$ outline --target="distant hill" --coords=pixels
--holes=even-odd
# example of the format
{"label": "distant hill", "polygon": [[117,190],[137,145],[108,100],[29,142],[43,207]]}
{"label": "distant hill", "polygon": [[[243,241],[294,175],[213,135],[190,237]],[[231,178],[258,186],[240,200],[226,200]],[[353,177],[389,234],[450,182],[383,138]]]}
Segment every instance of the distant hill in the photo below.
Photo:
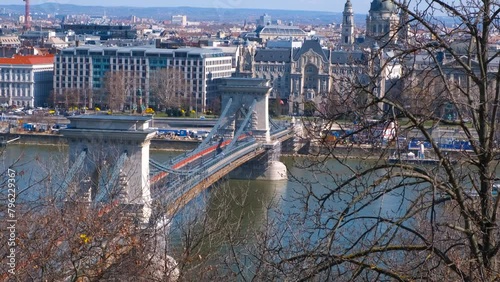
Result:
{"label": "distant hill", "polygon": [[[169,20],[172,15],[182,14],[187,15],[189,21],[212,21],[233,23],[246,21],[253,21],[257,19],[265,13],[269,14],[273,19],[279,19],[286,23],[293,22],[304,24],[316,24],[341,23],[343,14],[334,12],[314,11],[280,10],[258,9],[237,9],[215,8],[177,7],[115,7],[93,6],[84,6],[69,4],[45,3],[38,5],[31,6],[31,14],[51,14],[68,15],[85,14],[93,16],[99,16],[106,15],[110,17],[118,17],[120,18],[132,16],[151,18],[159,20]],[[0,9],[5,8],[6,13],[24,14],[24,5],[0,5]],[[364,25],[365,15],[355,15],[356,22]]]}
{"label": "distant hill", "polygon": [[[142,18],[152,18],[158,20],[169,20],[171,16],[180,14],[188,16],[188,21],[211,21],[231,23],[242,23],[246,20],[249,22],[253,22],[265,13],[269,14],[273,20],[279,19],[286,23],[291,22],[303,24],[320,25],[342,22],[342,13],[336,12],[314,11],[283,10],[261,9],[238,9],[216,8],[178,7],[127,7],[83,6],[71,4],[47,3],[37,5],[32,5],[31,10],[32,15],[41,14],[39,15],[48,14],[71,15],[84,14],[94,16],[101,16],[105,15],[112,17],[125,18],[133,15]],[[24,5],[0,5],[0,13],[5,7],[5,12],[17,14],[21,15],[24,14]],[[357,26],[364,27],[366,23],[366,14],[355,14],[354,20]],[[438,17],[449,26],[453,25],[454,19],[450,17]]]}

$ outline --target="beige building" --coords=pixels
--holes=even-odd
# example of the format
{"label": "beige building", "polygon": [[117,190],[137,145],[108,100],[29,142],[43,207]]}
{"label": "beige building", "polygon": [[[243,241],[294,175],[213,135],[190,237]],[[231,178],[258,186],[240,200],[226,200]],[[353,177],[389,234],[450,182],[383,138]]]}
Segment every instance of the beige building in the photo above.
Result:
{"label": "beige building", "polygon": [[187,16],[185,15],[173,15],[171,18],[171,22],[173,25],[186,26],[187,24]]}

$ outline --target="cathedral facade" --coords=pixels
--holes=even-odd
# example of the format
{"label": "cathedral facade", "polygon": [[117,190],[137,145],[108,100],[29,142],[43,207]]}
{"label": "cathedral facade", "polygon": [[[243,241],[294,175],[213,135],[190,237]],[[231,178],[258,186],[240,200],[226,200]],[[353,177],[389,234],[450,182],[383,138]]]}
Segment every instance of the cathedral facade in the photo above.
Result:
{"label": "cathedral facade", "polygon": [[244,48],[238,67],[237,75],[251,77],[269,79],[273,88],[270,98],[281,105],[280,114],[304,114],[308,104],[314,104],[315,108],[325,107],[331,93],[340,93],[346,87],[345,83],[366,72],[368,63],[368,55],[362,50],[332,50],[323,48],[318,40],[305,40],[301,48],[260,48],[248,47]]}
{"label": "cathedral facade", "polygon": [[[381,97],[385,95],[385,81],[400,77],[401,68],[393,63],[389,67],[384,63],[388,53],[382,48],[397,42],[398,34],[399,18],[398,10],[392,0],[372,0],[367,21],[366,37],[364,43],[359,44],[355,38],[354,14],[351,1],[347,0],[344,7],[341,42],[338,49],[325,49],[318,40],[314,39],[305,40],[300,48],[294,48],[291,43],[289,48],[258,48],[254,46],[246,46],[242,49],[236,75],[268,79],[273,87],[270,98],[276,102],[280,109],[278,114],[308,114],[308,108],[321,109],[331,108],[333,104],[342,107],[342,101],[347,101],[357,94],[352,91],[356,87],[362,86],[370,88],[374,95]],[[376,81],[371,81],[369,77],[380,72]]]}

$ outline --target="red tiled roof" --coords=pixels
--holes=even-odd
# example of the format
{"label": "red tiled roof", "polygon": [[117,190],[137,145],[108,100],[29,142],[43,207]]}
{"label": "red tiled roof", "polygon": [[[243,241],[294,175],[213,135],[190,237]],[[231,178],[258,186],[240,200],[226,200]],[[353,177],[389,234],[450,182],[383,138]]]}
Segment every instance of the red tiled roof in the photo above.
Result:
{"label": "red tiled roof", "polygon": [[39,56],[16,56],[13,58],[0,58],[0,64],[22,65],[30,65],[45,64],[49,64],[54,63],[54,55],[50,54],[51,55]]}

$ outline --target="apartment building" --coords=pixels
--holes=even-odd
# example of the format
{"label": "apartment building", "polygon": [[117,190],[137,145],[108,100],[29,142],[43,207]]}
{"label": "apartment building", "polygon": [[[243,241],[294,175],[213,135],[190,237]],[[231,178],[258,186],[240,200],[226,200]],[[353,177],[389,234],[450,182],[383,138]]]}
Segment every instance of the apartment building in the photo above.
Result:
{"label": "apartment building", "polygon": [[187,25],[187,16],[185,15],[173,15],[171,18],[171,23],[175,25],[183,26],[183,27]]}
{"label": "apartment building", "polygon": [[[160,49],[152,46],[132,47],[113,47],[79,46],[65,49],[56,56],[54,74],[54,91],[61,95],[66,88],[81,92],[86,98],[90,92],[96,93],[104,90],[104,79],[107,72],[114,71],[125,71],[132,86],[129,95],[139,92],[143,94],[145,106],[150,106],[153,102],[150,96],[150,79],[155,70],[170,67],[181,70],[188,85],[184,92],[198,110],[205,110],[211,99],[215,97],[217,92],[216,79],[231,76],[234,70],[232,66],[232,57],[225,55],[221,49],[215,48],[196,48]],[[89,99],[84,102],[90,107],[93,107],[93,100]]]}
{"label": "apartment building", "polygon": [[0,104],[21,107],[40,107],[47,106],[47,101],[52,89],[54,62],[54,55],[47,55],[45,56],[16,56],[12,58],[0,58]]}

